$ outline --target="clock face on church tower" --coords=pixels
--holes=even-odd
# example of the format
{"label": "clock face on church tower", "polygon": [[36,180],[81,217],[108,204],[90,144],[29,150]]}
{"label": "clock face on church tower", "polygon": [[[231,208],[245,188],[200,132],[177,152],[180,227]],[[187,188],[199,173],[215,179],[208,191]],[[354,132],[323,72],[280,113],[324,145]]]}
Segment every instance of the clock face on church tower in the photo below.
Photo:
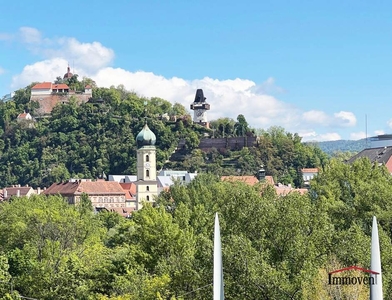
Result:
{"label": "clock face on church tower", "polygon": [[147,162],[144,164],[145,168],[149,169],[151,166],[149,162]]}
{"label": "clock face on church tower", "polygon": [[204,111],[202,110],[197,110],[196,113],[197,118],[198,117],[202,117],[204,113]]}

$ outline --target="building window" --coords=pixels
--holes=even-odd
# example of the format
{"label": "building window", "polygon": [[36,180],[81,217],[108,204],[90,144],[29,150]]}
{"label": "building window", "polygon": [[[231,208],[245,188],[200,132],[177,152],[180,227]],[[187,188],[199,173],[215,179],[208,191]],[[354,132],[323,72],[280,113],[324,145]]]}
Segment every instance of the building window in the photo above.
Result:
{"label": "building window", "polygon": [[146,196],[146,200],[149,201],[150,201],[150,197],[148,196]]}
{"label": "building window", "polygon": [[149,186],[146,186],[146,191],[150,191]]}
{"label": "building window", "polygon": [[149,170],[146,170],[146,177],[149,177]]}
{"label": "building window", "polygon": [[149,162],[149,155],[146,155],[146,162]]}

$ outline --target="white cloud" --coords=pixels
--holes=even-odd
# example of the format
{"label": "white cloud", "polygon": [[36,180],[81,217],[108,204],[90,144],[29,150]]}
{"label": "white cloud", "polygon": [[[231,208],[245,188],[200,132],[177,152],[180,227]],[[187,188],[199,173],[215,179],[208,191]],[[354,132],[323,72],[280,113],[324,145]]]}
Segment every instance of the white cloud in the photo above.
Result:
{"label": "white cloud", "polygon": [[320,134],[319,137],[319,139],[317,140],[322,141],[331,141],[340,140],[342,139],[340,135],[338,133],[332,132],[334,133],[330,133]]}
{"label": "white cloud", "polygon": [[21,27],[19,30],[19,32],[22,42],[29,44],[37,44],[41,42],[42,40],[42,36],[40,31],[35,28],[29,27]]}
{"label": "white cloud", "polygon": [[339,140],[343,139],[341,137],[338,133],[334,132],[330,133],[318,134],[314,131],[310,130],[312,131],[302,131],[298,132],[299,136],[303,137],[302,138],[302,141],[306,142],[315,141],[332,141]]}
{"label": "white cloud", "polygon": [[268,94],[281,93],[285,92],[285,90],[275,84],[275,79],[272,77],[270,77],[262,83],[258,85],[256,85],[250,90],[253,92],[257,94]]}
{"label": "white cloud", "polygon": [[353,140],[358,140],[366,138],[366,133],[362,131],[360,132],[354,132],[350,134],[350,139]]}
{"label": "white cloud", "polygon": [[327,125],[330,123],[330,117],[324,112],[323,111],[311,110],[312,111],[307,111],[302,114],[302,117],[305,122],[314,124]]}
{"label": "white cloud", "polygon": [[381,130],[375,130],[374,133],[376,135],[384,135],[385,133],[385,131]]}
{"label": "white cloud", "polygon": [[23,87],[33,82],[54,81],[57,76],[61,76],[66,73],[67,61],[61,58],[56,58],[54,59],[46,60],[35,63],[31,65],[26,65],[23,69],[22,73],[13,76],[11,87],[15,89]]}
{"label": "white cloud", "polygon": [[342,111],[332,114],[334,115],[329,115],[323,111],[315,110],[310,110],[302,113],[302,119],[305,123],[310,124],[325,126],[336,127],[352,127],[356,125],[356,118],[353,112]]}
{"label": "white cloud", "polygon": [[391,119],[387,121],[387,125],[391,128],[392,128],[392,119]]}
{"label": "white cloud", "polygon": [[11,34],[5,33],[1,33],[0,31],[0,41],[9,41],[13,39],[15,37]]}
{"label": "white cloud", "polygon": [[345,111],[341,111],[339,112],[334,114],[336,125],[344,127],[350,127],[355,126],[357,121],[355,116],[354,113]]}
{"label": "white cloud", "polygon": [[60,38],[58,39],[52,40],[52,44],[50,48],[44,48],[41,50],[46,57],[51,58],[63,58],[76,68],[77,72],[82,71],[92,74],[105,67],[111,64],[114,58],[114,52],[112,49],[105,47],[99,42],[86,43],[82,43],[73,38]]}
{"label": "white cloud", "polygon": [[5,69],[4,69],[0,67],[0,75],[4,73],[5,73]]}

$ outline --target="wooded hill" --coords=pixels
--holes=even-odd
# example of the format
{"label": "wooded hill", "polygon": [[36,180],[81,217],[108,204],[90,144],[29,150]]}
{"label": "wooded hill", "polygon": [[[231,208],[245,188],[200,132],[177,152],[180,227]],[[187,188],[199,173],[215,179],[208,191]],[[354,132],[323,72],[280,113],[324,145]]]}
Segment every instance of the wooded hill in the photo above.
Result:
{"label": "wooded hill", "polygon": [[[71,98],[70,102],[56,106],[49,117],[37,119],[34,123],[16,121],[17,115],[25,110],[33,115],[38,103],[30,103],[31,86],[18,90],[12,100],[7,102],[0,102],[0,187],[16,184],[36,186],[42,187],[71,178],[97,178],[104,174],[136,174],[136,150],[135,137],[142,127],[146,118],[150,127],[157,136],[157,168],[184,169],[224,175],[254,175],[263,165],[268,175],[273,175],[276,181],[297,186],[302,186],[301,167],[320,167],[326,163],[328,157],[316,146],[303,144],[297,134],[287,133],[283,128],[275,127],[261,133],[258,146],[243,149],[239,151],[231,151],[212,149],[203,152],[198,149],[200,139],[213,136],[218,137],[243,136],[254,132],[248,125],[244,116],[240,114],[236,121],[228,118],[211,121],[211,130],[193,124],[187,110],[180,104],[172,104],[164,99],[156,98],[146,99],[126,90],[123,86],[107,88],[93,87],[93,100],[80,106]],[[177,146],[180,139],[185,139],[186,155],[179,161],[170,161],[170,157]],[[161,117],[166,114],[171,120]]]}
{"label": "wooded hill", "polygon": [[339,140],[335,141],[313,142],[309,142],[309,144],[314,144],[319,146],[321,150],[327,154],[332,156],[336,154],[336,153],[343,152],[357,153],[368,147],[369,147],[370,142],[369,141],[369,137],[368,139],[352,140]]}

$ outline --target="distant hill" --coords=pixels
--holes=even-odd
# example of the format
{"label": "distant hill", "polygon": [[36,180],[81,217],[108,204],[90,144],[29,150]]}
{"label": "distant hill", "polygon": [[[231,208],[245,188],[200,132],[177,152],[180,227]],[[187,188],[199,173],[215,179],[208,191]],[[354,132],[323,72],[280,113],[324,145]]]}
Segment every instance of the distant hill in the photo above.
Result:
{"label": "distant hill", "polygon": [[369,146],[369,140],[367,144],[366,143],[366,139],[363,139],[359,140],[339,140],[335,141],[315,142],[307,142],[307,144],[311,144],[318,145],[322,151],[323,151],[329,155],[331,155],[336,152],[358,152],[364,149],[368,146]]}

